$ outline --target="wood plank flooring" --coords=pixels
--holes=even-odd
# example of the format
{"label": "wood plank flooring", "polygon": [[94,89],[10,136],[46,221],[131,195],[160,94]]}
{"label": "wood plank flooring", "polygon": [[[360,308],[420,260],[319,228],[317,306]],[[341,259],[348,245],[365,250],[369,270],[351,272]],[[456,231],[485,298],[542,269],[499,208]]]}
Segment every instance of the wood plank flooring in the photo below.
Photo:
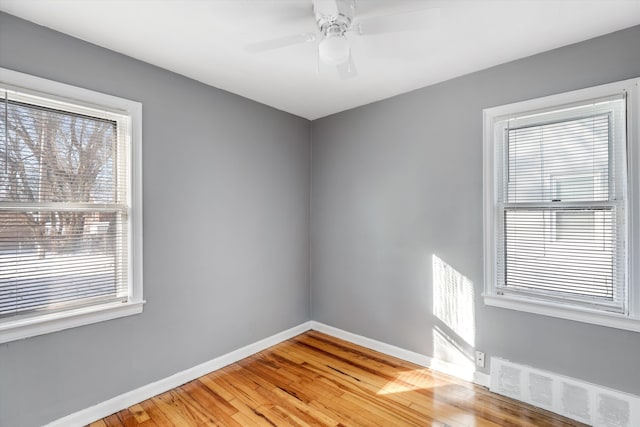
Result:
{"label": "wood plank flooring", "polygon": [[430,370],[341,340],[315,331],[310,331],[257,354],[91,424],[92,427],[133,426],[155,427],[176,426],[433,426],[439,427],[506,426],[577,426],[581,424],[489,392],[482,388]]}

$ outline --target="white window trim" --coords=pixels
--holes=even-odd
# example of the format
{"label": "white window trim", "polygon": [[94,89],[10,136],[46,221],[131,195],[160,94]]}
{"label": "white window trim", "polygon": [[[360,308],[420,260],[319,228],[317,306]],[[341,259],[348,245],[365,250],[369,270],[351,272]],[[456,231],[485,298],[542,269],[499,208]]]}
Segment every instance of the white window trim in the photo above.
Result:
{"label": "white window trim", "polygon": [[[610,327],[640,332],[640,78],[627,80],[491,108],[483,110],[484,122],[483,147],[483,197],[484,249],[484,301],[487,305]],[[496,177],[494,129],[493,125],[497,119],[534,111],[542,112],[552,110],[558,106],[609,96],[623,91],[627,93],[627,148],[628,182],[628,282],[629,314],[621,314],[571,305],[513,295],[499,295],[496,288],[497,279],[496,262]]]}
{"label": "white window trim", "polygon": [[142,104],[137,102],[29,75],[0,67],[0,83],[26,93],[37,95],[47,94],[47,99],[55,100],[128,115],[131,123],[131,181],[129,226],[129,279],[131,295],[127,302],[112,302],[29,317],[0,319],[0,343],[7,342],[135,314],[142,312],[144,302],[143,295],[142,185]]}

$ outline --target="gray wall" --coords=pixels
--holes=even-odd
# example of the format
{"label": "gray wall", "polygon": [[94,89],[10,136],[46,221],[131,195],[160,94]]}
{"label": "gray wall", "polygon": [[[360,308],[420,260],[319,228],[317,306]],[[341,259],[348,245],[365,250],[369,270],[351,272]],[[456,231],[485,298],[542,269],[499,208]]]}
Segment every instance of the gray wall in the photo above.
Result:
{"label": "gray wall", "polygon": [[[640,76],[640,26],[489,69],[312,122],[312,232],[311,237],[312,319],[428,355],[438,354],[442,341],[439,335],[434,346],[434,330],[472,352],[455,330],[432,313],[433,273],[432,258],[434,254],[473,283],[475,303],[465,309],[475,309],[475,346],[491,356],[497,356],[640,395],[640,334],[626,331],[484,306],[481,297],[483,286],[482,209],[482,108],[494,106]],[[456,308],[464,318],[463,303]]]}
{"label": "gray wall", "polygon": [[142,314],[0,345],[0,426],[13,427],[40,425],[167,376],[309,320],[308,238],[310,122],[5,14],[0,14],[0,66],[50,79],[143,102],[144,222],[144,292],[147,303]]}

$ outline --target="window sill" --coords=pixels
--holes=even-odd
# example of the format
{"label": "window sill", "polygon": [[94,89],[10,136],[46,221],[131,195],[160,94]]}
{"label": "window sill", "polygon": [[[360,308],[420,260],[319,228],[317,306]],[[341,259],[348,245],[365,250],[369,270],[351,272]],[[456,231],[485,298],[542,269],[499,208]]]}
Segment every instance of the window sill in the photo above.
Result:
{"label": "window sill", "polygon": [[85,307],[38,316],[0,322],[0,343],[4,343],[17,340],[85,325],[141,313],[143,310],[144,301],[124,303],[120,302],[105,304],[97,306]]}
{"label": "window sill", "polygon": [[528,299],[510,296],[501,296],[485,294],[484,301],[486,305],[548,316],[581,322],[637,332],[640,332],[640,319],[614,313],[608,313],[602,311],[547,302],[541,302]]}

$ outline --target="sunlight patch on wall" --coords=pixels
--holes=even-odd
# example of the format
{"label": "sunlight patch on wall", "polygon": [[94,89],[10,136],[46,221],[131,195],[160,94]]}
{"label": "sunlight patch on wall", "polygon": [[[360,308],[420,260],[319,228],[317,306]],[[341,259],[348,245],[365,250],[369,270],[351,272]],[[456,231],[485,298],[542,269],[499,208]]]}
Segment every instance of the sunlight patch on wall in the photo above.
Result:
{"label": "sunlight patch on wall", "polygon": [[435,327],[433,330],[433,337],[434,359],[445,361],[465,369],[466,370],[475,370],[475,364],[470,354],[463,348],[453,341],[449,335],[445,333],[439,328]]}
{"label": "sunlight patch on wall", "polygon": [[442,322],[442,326],[436,325],[433,329],[433,341],[434,357],[440,360],[447,361],[463,367],[474,368],[473,348],[475,344],[475,318],[474,289],[473,284],[470,280],[434,254],[432,258],[433,282],[433,315]]}

